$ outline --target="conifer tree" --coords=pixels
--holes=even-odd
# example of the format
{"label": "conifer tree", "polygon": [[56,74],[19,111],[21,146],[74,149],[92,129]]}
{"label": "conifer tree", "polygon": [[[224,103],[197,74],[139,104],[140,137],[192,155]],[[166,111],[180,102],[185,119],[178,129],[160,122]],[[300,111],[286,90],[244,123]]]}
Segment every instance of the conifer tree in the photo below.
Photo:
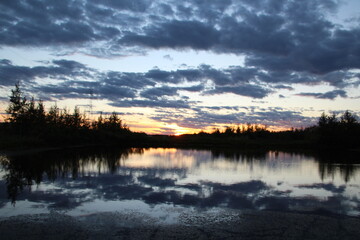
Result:
{"label": "conifer tree", "polygon": [[18,83],[16,84],[15,85],[15,89],[11,90],[12,93],[10,97],[10,103],[6,111],[6,113],[10,115],[7,120],[13,123],[16,122],[20,122],[23,114],[26,112],[27,106],[27,102],[26,98],[22,96],[22,92],[20,89],[20,84]]}

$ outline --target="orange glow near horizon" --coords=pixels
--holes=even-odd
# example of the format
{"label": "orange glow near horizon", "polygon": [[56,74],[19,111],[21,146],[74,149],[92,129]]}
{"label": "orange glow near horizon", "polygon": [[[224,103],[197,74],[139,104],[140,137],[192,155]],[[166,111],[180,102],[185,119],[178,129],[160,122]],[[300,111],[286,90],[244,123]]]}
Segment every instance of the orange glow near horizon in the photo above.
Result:
{"label": "orange glow near horizon", "polygon": [[172,135],[179,136],[185,134],[190,134],[197,133],[201,131],[201,129],[189,128],[179,126],[176,123],[168,124],[160,122],[152,121],[147,122],[149,123],[142,122],[144,123],[132,123],[134,124],[129,123],[130,130],[137,132],[144,132],[151,135]]}
{"label": "orange glow near horizon", "polygon": [[[223,126],[225,125],[211,126],[205,127],[204,129],[194,128],[183,127],[178,125],[177,123],[173,123],[169,124],[157,121],[146,119],[148,121],[140,122],[136,122],[135,119],[129,118],[129,121],[122,118],[125,124],[129,127],[131,131],[138,132],[143,132],[147,134],[154,135],[171,135],[178,136],[186,134],[191,134],[198,133],[202,131],[208,133],[212,133],[216,127],[222,132],[227,128]],[[284,131],[290,130],[292,128],[288,127],[272,126],[267,126],[267,130],[275,132]],[[5,121],[6,117],[5,114],[0,114],[0,123]],[[235,127],[240,126],[244,126],[247,124],[230,125],[228,126]],[[94,116],[92,120],[97,120]],[[263,126],[262,124],[258,126]]]}
{"label": "orange glow near horizon", "polygon": [[[155,135],[169,135],[180,136],[186,134],[194,134],[202,132],[208,133],[212,133],[214,131],[214,127],[213,126],[205,127],[204,129],[190,128],[183,127],[179,126],[175,123],[171,124],[166,124],[159,122],[157,122],[158,128],[153,125],[141,124],[137,124],[133,126],[129,126],[131,130],[137,132],[145,132],[146,134]],[[290,127],[271,126],[267,126],[267,130],[274,132],[287,131],[291,129]],[[220,127],[216,127],[221,131],[219,132],[224,132],[226,128],[227,127],[218,126]],[[159,130],[163,128],[167,128],[167,131],[161,131]],[[233,125],[236,126],[238,125]]]}

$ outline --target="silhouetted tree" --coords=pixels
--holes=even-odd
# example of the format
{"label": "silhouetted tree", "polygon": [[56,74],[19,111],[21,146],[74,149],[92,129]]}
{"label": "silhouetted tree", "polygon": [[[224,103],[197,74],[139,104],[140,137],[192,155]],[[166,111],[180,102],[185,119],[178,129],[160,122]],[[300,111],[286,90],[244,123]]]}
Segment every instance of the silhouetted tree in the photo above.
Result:
{"label": "silhouetted tree", "polygon": [[[9,116],[7,120],[7,130],[11,135],[18,134],[28,139],[35,139],[39,142],[67,143],[78,142],[87,142],[85,141],[95,142],[101,139],[105,141],[115,142],[120,139],[123,139],[122,134],[132,133],[126,125],[122,121],[118,114],[114,112],[107,118],[104,119],[101,114],[98,120],[92,123],[87,120],[85,113],[81,113],[79,108],[75,107],[72,113],[66,109],[60,110],[56,105],[51,107],[48,113],[45,110],[44,104],[40,99],[37,103],[33,97],[29,102],[23,95],[18,83],[14,89],[10,98],[10,104],[7,110]],[[4,129],[3,124],[0,129]]]}
{"label": "silhouetted tree", "polygon": [[340,117],[340,121],[335,114],[330,115],[322,114],[318,121],[319,143],[325,146],[335,148],[348,148],[355,147],[359,146],[360,136],[360,126],[357,121],[357,116],[353,114],[349,111],[345,111]]}
{"label": "silhouetted tree", "polygon": [[347,110],[348,111],[345,111],[343,115],[340,118],[340,122],[343,124],[352,125],[356,123],[357,123],[357,121],[356,116],[352,114],[352,113]]}
{"label": "silhouetted tree", "polygon": [[234,135],[235,131],[234,128],[227,126],[224,132],[225,135],[229,136]]}
{"label": "silhouetted tree", "polygon": [[10,103],[6,111],[6,113],[10,115],[7,120],[13,123],[15,122],[19,122],[21,119],[27,108],[27,99],[22,95],[22,91],[20,89],[20,85],[21,84],[17,83],[14,90],[11,90],[12,93],[10,97]]}

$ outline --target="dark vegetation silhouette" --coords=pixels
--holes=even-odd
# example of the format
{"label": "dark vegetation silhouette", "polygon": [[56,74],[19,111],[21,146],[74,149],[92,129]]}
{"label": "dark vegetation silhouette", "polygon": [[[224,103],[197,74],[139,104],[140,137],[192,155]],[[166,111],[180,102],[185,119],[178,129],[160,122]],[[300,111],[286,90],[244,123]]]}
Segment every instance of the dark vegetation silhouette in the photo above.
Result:
{"label": "dark vegetation silhouette", "polygon": [[51,107],[47,113],[45,107],[41,100],[37,102],[32,97],[29,101],[24,97],[18,83],[10,96],[10,103],[6,111],[8,115],[6,122],[1,124],[0,130],[2,134],[8,137],[2,140],[2,145],[9,145],[10,146],[23,144],[32,146],[45,145],[60,145],[79,144],[120,143],[118,142],[127,143],[131,142],[132,138],[140,138],[143,134],[132,132],[123,122],[117,113],[113,112],[110,116],[104,116],[101,114],[96,121],[90,121],[84,113],[81,113],[77,106],[71,113],[68,109],[59,109],[56,105]]}
{"label": "dark vegetation silhouette", "polygon": [[349,111],[346,111],[338,116],[334,114],[328,115],[323,113],[319,119],[317,125],[305,128],[296,129],[294,128],[284,131],[272,132],[268,130],[266,126],[255,124],[244,124],[231,127],[227,127],[222,131],[216,129],[211,133],[201,132],[197,134],[184,135],[178,139],[179,145],[183,144],[190,145],[200,145],[205,147],[218,146],[230,146],[234,147],[241,146],[245,148],[250,147],[273,149],[290,148],[299,150],[312,149],[341,150],[347,149],[360,150],[360,124],[357,116]]}
{"label": "dark vegetation silhouette", "polygon": [[275,132],[269,131],[265,125],[248,123],[227,127],[223,130],[217,129],[210,133],[202,131],[196,134],[187,134],[180,136],[150,136],[143,133],[137,133],[130,130],[115,111],[109,116],[100,115],[97,120],[89,120],[76,106],[72,112],[66,109],[60,109],[55,105],[47,112],[41,100],[36,102],[33,97],[27,101],[17,83],[10,97],[10,103],[7,110],[8,117],[6,122],[0,124],[0,148],[52,146],[98,144],[113,144],[131,147],[176,147],[199,148],[251,148],[274,149],[288,148],[297,149],[329,149],[333,150],[354,149],[360,150],[360,124],[357,116],[348,110],[338,116],[334,114],[328,115],[324,113],[320,116],[317,125],[305,128]]}

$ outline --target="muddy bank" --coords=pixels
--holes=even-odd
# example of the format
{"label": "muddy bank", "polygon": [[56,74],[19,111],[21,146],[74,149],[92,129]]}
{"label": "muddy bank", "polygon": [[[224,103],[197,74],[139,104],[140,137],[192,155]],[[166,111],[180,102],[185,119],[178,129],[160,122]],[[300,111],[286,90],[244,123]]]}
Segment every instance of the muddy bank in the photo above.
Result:
{"label": "muddy bank", "polygon": [[0,233],[1,239],[115,239],[324,239],[328,240],[335,239],[357,239],[360,234],[360,219],[347,217],[329,217],[306,214],[270,212],[237,212],[224,211],[220,212],[188,212],[179,214],[177,222],[169,224],[156,218],[136,212],[120,213],[102,213],[73,217],[57,213],[34,215],[24,215],[0,219]]}

